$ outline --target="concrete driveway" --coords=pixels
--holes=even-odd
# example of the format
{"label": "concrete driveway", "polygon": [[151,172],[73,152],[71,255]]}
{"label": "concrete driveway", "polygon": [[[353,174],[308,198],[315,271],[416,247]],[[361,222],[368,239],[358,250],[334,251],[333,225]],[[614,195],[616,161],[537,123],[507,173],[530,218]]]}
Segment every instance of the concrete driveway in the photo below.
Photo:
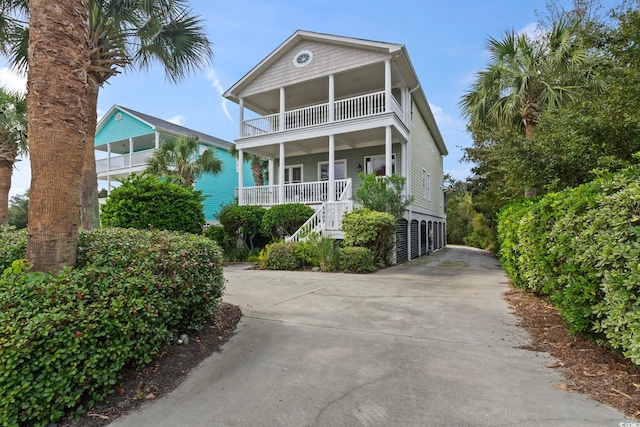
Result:
{"label": "concrete driveway", "polygon": [[545,366],[554,361],[547,355],[517,348],[528,340],[500,295],[507,289],[505,276],[495,258],[483,251],[460,247],[450,247],[435,254],[373,274],[363,275],[245,270],[246,264],[224,268],[228,281],[225,301],[241,306],[244,314],[236,335],[225,345],[222,352],[209,358],[173,393],[111,425],[118,426],[503,426],[617,426],[628,420],[619,412],[579,394],[566,392],[553,386],[564,382],[557,372]]}

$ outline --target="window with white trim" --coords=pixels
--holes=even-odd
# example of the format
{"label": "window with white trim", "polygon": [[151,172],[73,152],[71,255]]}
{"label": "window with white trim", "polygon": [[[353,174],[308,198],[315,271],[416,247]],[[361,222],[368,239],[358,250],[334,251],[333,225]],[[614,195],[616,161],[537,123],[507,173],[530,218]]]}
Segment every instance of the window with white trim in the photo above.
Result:
{"label": "window with white trim", "polygon": [[299,183],[303,183],[303,165],[295,165],[293,166],[286,166],[284,171],[285,173],[285,184]]}
{"label": "window with white trim", "polygon": [[[347,177],[346,170],[347,172],[347,164],[345,159],[334,161],[334,179],[346,179]],[[329,178],[329,162],[328,161],[324,162],[318,162],[318,181],[327,181]]]}
{"label": "window with white trim", "polygon": [[[365,165],[365,173],[370,174],[375,173],[376,176],[386,176],[386,155],[379,155],[377,156],[369,156],[365,157],[364,161]],[[396,174],[396,157],[394,152],[392,155],[392,174]]]}

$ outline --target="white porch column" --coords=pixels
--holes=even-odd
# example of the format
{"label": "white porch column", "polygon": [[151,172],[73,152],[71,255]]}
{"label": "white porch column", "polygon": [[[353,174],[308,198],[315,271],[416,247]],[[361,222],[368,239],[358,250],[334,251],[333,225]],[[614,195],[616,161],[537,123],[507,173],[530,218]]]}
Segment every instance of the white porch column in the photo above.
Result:
{"label": "white porch column", "polygon": [[334,75],[330,73],[329,78],[329,102],[328,109],[329,107],[329,112],[328,116],[329,122],[333,122],[335,119],[335,88]]}
{"label": "white porch column", "polygon": [[336,200],[335,189],[335,140],[334,135],[329,135],[329,161],[328,168],[329,178],[329,182],[328,201],[333,202]]}
{"label": "white porch column", "polygon": [[133,165],[132,164],[133,146],[133,138],[129,138],[129,168],[132,168]]}
{"label": "white porch column", "polygon": [[402,161],[400,162],[401,164],[401,176],[405,178],[404,194],[406,198],[407,197],[409,193],[408,192],[408,177],[407,164],[408,166],[407,157],[407,142],[402,142],[401,145],[401,155]]}
{"label": "white porch column", "polygon": [[107,146],[108,157],[107,162],[107,171],[110,171],[111,169],[111,143],[108,143]]}
{"label": "white porch column", "polygon": [[155,131],[155,148],[156,150],[159,149],[160,143],[160,136],[158,131]]}
{"label": "white porch column", "polygon": [[280,100],[279,121],[279,130],[282,131],[285,129],[285,110],[286,106],[285,101],[285,88],[281,86],[280,91]]}
{"label": "white porch column", "polygon": [[269,159],[268,157],[268,181],[270,186],[275,185],[274,165],[274,159],[270,157]]}
{"label": "white porch column", "polygon": [[392,176],[392,131],[390,126],[385,126],[385,166],[386,176]]}
{"label": "white porch column", "polygon": [[243,165],[244,161],[244,153],[242,149],[238,149],[238,154],[238,205],[244,205],[243,185],[244,183],[244,169]]}
{"label": "white porch column", "polygon": [[387,59],[385,62],[385,112],[391,111],[391,59]]}
{"label": "white porch column", "polygon": [[243,132],[244,112],[244,102],[243,98],[239,98],[239,128],[238,132],[239,138],[240,138],[244,137]]}
{"label": "white porch column", "polygon": [[285,182],[285,150],[284,143],[280,143],[279,146],[279,183],[278,181],[279,187],[279,204],[285,203],[285,192],[284,188]]}

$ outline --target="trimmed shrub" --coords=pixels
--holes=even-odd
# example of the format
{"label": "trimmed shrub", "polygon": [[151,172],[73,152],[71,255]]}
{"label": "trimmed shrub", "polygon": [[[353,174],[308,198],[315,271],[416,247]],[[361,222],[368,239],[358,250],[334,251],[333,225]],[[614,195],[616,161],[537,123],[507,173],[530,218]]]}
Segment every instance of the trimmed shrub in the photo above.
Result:
{"label": "trimmed shrub", "polygon": [[365,208],[356,210],[345,215],[343,220],[342,229],[345,233],[344,238],[344,244],[347,246],[358,246],[370,249],[374,256],[376,264],[383,266],[389,265],[391,261],[391,256],[393,252],[396,229],[396,221],[393,215],[386,213],[373,211]]}
{"label": "trimmed shrub", "polygon": [[131,175],[123,181],[121,186],[113,190],[101,210],[101,222],[104,227],[114,227],[144,229],[154,228],[159,230],[178,231],[200,234],[205,221],[202,202],[204,198],[200,192],[192,187],[185,187],[150,176]]}
{"label": "trimmed shrub", "polygon": [[270,235],[274,239],[282,239],[291,235],[301,227],[315,212],[312,208],[306,205],[297,203],[291,203],[274,206],[268,209],[264,215],[262,222],[262,232],[266,235]]}
{"label": "trimmed shrub", "polygon": [[27,236],[26,229],[17,230],[12,227],[8,227],[0,226],[0,273],[5,269],[11,266],[13,261],[24,258],[26,253],[26,240]]}
{"label": "trimmed shrub", "polygon": [[83,398],[96,403],[117,385],[122,368],[128,364],[144,364],[169,340],[170,332],[198,329],[215,309],[224,289],[220,252],[216,244],[204,237],[188,234],[126,229],[100,229],[89,232],[79,232],[77,268],[64,270],[59,274],[29,273],[26,260],[15,260],[0,278],[0,409],[0,422],[4,425],[45,425],[58,419],[65,414],[73,416]]}
{"label": "trimmed shrub", "polygon": [[340,249],[339,253],[340,255],[340,267],[344,272],[362,273],[371,272],[376,270],[374,261],[375,261],[373,253],[368,249],[364,247],[345,247]]}
{"label": "trimmed shrub", "polygon": [[266,210],[260,206],[254,206],[248,205],[240,206],[234,203],[231,203],[223,206],[218,214],[218,217],[227,235],[233,238],[235,241],[240,240],[249,246],[247,252],[253,251],[254,247],[254,238],[260,234],[263,220]]}
{"label": "trimmed shrub", "polygon": [[220,225],[211,225],[203,229],[203,235],[210,239],[215,241],[219,246],[223,245],[225,237],[225,228]]}
{"label": "trimmed shrub", "polygon": [[273,243],[268,246],[266,257],[265,268],[272,270],[295,270],[301,268],[303,265],[303,259],[299,256],[296,242],[279,242],[277,243]]}

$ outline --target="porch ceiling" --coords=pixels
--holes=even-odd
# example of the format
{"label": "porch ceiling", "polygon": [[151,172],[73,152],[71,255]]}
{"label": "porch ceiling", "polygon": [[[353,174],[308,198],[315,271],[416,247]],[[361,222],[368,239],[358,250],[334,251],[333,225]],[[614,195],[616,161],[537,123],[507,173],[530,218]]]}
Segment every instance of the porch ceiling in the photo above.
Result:
{"label": "porch ceiling", "polygon": [[[352,70],[335,75],[334,79],[335,99],[338,100],[362,94],[376,92],[384,89],[384,63],[377,63],[366,67]],[[328,102],[329,86],[328,76],[285,87],[285,109],[290,110]],[[244,102],[245,107],[259,114],[264,115],[278,113],[280,106],[279,88],[245,97]],[[392,86],[397,86],[401,84],[401,76],[394,62],[392,68]]]}
{"label": "porch ceiling", "polygon": [[[335,135],[334,139],[336,152],[337,151],[383,145],[385,144],[385,128],[372,128],[364,130]],[[286,157],[314,154],[328,152],[329,146],[329,141],[327,136],[308,138],[308,139],[285,142],[285,153]],[[279,158],[279,143],[249,148],[244,151],[265,157]],[[403,140],[402,134],[396,129],[392,127],[392,139],[394,143],[399,142]],[[242,148],[242,144],[238,142],[238,148]]]}
{"label": "porch ceiling", "polygon": [[[153,148],[155,148],[155,134],[149,134],[138,136],[133,138],[133,147],[134,151],[138,151]],[[111,142],[111,152],[114,154],[122,154],[129,153],[130,149],[129,138],[117,141]],[[108,150],[107,144],[103,144],[95,147],[95,150],[100,151],[107,152]]]}

